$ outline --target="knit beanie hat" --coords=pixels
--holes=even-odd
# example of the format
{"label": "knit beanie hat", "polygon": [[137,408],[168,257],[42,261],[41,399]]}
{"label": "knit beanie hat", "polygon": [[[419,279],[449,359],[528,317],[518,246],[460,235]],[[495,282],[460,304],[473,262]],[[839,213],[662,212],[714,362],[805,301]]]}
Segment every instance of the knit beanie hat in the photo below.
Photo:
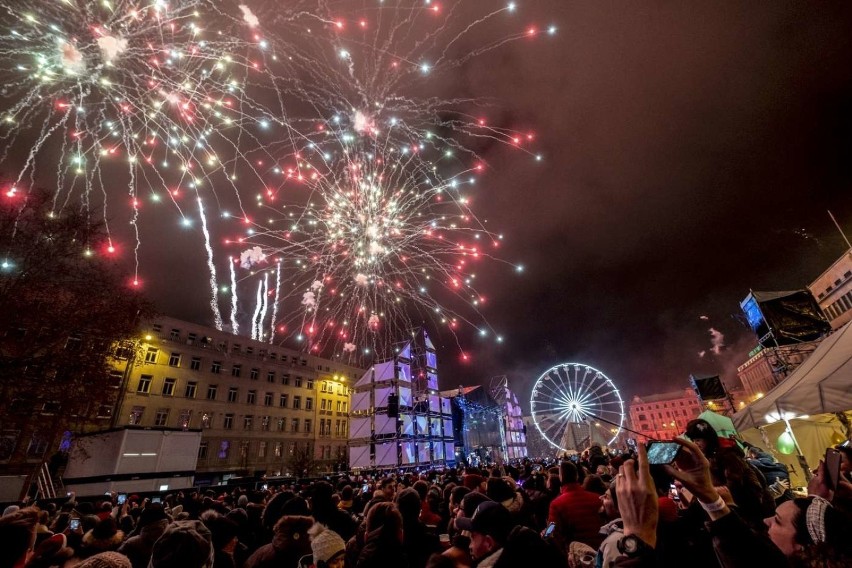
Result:
{"label": "knit beanie hat", "polygon": [[315,564],[321,561],[326,563],[330,562],[345,552],[345,543],[339,535],[324,525],[316,522],[309,530],[309,534],[311,538],[311,545],[313,556],[313,560]]}
{"label": "knit beanie hat", "polygon": [[211,568],[214,558],[211,533],[201,521],[176,521],[169,526],[153,546],[149,568]]}
{"label": "knit beanie hat", "polygon": [[77,568],[132,568],[132,565],[128,557],[120,553],[112,551],[106,551],[90,557],[78,565]]}

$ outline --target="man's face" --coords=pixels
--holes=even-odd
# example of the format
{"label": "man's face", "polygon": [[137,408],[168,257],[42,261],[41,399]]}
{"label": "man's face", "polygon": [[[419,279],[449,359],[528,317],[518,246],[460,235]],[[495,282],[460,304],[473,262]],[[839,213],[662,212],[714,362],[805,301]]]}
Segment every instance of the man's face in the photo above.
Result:
{"label": "man's face", "polygon": [[619,513],[612,498],[609,489],[604,494],[600,496],[602,504],[601,510],[608,519],[615,519],[619,517]]}
{"label": "man's face", "polygon": [[388,499],[393,499],[395,492],[395,483],[393,482],[389,482],[383,489],[383,491],[385,495]]}
{"label": "man's face", "polygon": [[478,560],[487,556],[496,550],[496,543],[492,537],[476,532],[471,532],[470,535],[471,540],[470,547],[470,552],[473,559]]}

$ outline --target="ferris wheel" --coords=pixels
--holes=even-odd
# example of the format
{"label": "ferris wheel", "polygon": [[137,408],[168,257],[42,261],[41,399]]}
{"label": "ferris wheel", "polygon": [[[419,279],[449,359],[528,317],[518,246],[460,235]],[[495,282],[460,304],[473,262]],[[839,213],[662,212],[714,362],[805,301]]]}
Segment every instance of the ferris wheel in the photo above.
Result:
{"label": "ferris wheel", "polygon": [[532,390],[531,403],[532,417],[536,427],[544,439],[555,448],[565,451],[581,451],[596,442],[609,446],[617,437],[624,423],[624,404],[619,392],[612,381],[602,372],[590,366],[579,363],[564,363],[555,366],[543,373],[536,382]]}

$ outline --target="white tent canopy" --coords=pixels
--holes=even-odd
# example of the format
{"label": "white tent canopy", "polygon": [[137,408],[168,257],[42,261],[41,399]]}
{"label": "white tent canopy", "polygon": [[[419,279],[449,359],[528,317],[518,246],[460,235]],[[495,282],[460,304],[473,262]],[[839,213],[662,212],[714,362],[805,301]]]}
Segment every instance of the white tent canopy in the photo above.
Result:
{"label": "white tent canopy", "polygon": [[756,401],[734,415],[733,422],[738,431],[765,426],[782,419],[846,411],[852,409],[852,326],[849,323],[822,341],[815,351],[789,376],[780,383],[764,397]]}

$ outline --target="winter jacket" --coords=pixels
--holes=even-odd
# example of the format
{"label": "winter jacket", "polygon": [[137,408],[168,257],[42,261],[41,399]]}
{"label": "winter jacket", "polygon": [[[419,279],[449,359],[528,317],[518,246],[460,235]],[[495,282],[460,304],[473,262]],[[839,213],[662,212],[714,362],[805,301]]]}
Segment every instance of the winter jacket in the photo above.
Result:
{"label": "winter jacket", "polygon": [[597,549],[603,540],[599,532],[599,519],[598,512],[601,506],[600,498],[597,494],[584,490],[579,483],[570,483],[562,486],[562,494],[550,504],[548,518],[548,522],[555,522],[557,539],[566,547],[572,541],[579,541]]}
{"label": "winter jacket", "polygon": [[604,539],[599,548],[597,553],[595,562],[596,568],[609,568],[615,565],[615,562],[621,554],[618,549],[617,544],[619,540],[623,537],[623,523],[620,518],[614,520],[600,528],[600,534],[604,535]]}
{"label": "winter jacket", "polygon": [[282,535],[276,534],[272,542],[258,548],[243,564],[243,568],[284,568],[297,566],[301,558],[312,553],[309,540],[306,536],[298,541],[288,541]]}
{"label": "winter jacket", "polygon": [[389,567],[400,568],[409,568],[408,556],[402,544],[395,537],[386,535],[382,526],[365,535],[365,542],[357,561],[356,568],[385,568]]}

